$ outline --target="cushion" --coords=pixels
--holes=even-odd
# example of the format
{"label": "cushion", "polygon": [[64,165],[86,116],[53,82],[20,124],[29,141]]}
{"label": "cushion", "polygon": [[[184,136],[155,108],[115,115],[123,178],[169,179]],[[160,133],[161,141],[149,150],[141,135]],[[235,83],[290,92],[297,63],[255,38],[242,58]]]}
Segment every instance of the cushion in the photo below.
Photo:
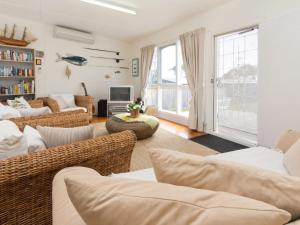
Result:
{"label": "cushion", "polygon": [[76,107],[74,95],[72,94],[51,94],[49,97],[57,101],[58,104],[60,108],[60,110],[67,108],[69,108]]}
{"label": "cushion", "polygon": [[271,171],[259,169],[255,167],[245,165],[221,160],[211,160],[198,156],[167,150],[156,149],[149,152],[156,176],[158,181],[171,184],[196,188],[227,192],[243,196],[262,201],[292,213],[293,220],[300,218],[300,178],[289,176],[283,176],[277,173]]}
{"label": "cushion", "polygon": [[86,114],[87,110],[85,107],[79,107],[75,106],[77,107],[66,108],[60,111],[66,112],[69,111],[83,110]]}
{"label": "cushion", "polygon": [[278,142],[276,146],[276,147],[284,152],[288,151],[293,144],[299,139],[300,139],[300,132],[299,132],[292,130],[288,130],[280,137]]}
{"label": "cushion", "polygon": [[300,139],[297,139],[299,140],[295,142],[284,155],[284,164],[288,171],[290,175],[300,177]]}
{"label": "cushion", "polygon": [[47,127],[37,126],[37,129],[41,135],[46,144],[47,148],[54,147],[69,144],[83,140],[93,138],[93,127],[91,126],[87,126],[72,128],[65,128]]}
{"label": "cushion", "polygon": [[33,152],[46,149],[46,146],[39,132],[35,129],[27,125],[26,125],[24,129],[23,133],[27,140],[28,147],[28,151],[29,153],[33,153]]}
{"label": "cushion", "polygon": [[52,209],[53,214],[52,221],[52,225],[86,225],[74,207],[68,195],[65,182],[64,180],[66,176],[75,175],[90,176],[94,175],[99,176],[98,172],[92,169],[85,167],[71,167],[63,169],[56,174],[53,180],[52,197]]}
{"label": "cushion", "polygon": [[20,112],[16,109],[12,107],[8,106],[2,106],[4,105],[0,106],[0,120],[2,120],[14,118],[21,117],[21,116]]}
{"label": "cushion", "polygon": [[88,225],[122,225],[126,224],[135,225],[177,225],[190,224],[213,225],[217,224],[228,225],[236,225],[245,224],[249,225],[284,224],[290,220],[290,214],[275,207],[259,201],[223,192],[216,192],[164,184],[106,177],[92,175],[90,176],[77,176],[73,175],[65,178],[68,194],[74,206],[84,221]]}
{"label": "cushion", "polygon": [[15,123],[12,122],[12,121],[4,120],[0,122],[0,159],[4,159],[16,156],[18,155],[27,154],[27,143],[26,139],[23,135],[19,130]]}
{"label": "cushion", "polygon": [[7,104],[12,107],[18,109],[31,108],[30,104],[23,98],[25,97],[17,97],[13,100],[7,100]]}
{"label": "cushion", "polygon": [[18,109],[18,110],[20,113],[22,117],[37,116],[43,115],[46,114],[51,113],[51,111],[49,107],[43,107],[39,108],[32,108]]}

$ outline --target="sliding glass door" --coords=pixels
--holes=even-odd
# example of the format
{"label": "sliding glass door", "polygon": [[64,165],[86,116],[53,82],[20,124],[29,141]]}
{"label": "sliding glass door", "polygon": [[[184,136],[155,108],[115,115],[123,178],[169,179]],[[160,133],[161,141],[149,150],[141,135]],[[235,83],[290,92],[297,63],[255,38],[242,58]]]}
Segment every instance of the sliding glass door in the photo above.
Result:
{"label": "sliding glass door", "polygon": [[243,135],[249,137],[256,138],[257,130],[257,98],[258,64],[258,29],[256,28],[249,29],[224,35],[218,36],[215,39],[216,53],[215,66],[216,75],[215,84],[215,130],[220,133],[224,132],[228,134],[231,133],[238,137]]}

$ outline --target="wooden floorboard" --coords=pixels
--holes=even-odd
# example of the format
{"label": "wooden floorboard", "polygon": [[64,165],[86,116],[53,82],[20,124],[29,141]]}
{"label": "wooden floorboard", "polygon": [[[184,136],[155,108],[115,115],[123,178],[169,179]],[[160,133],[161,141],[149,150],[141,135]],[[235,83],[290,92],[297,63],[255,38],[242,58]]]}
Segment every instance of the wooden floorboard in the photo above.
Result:
{"label": "wooden floorboard", "polygon": [[[191,138],[204,135],[205,133],[192,130],[185,126],[180,124],[174,123],[174,122],[162,119],[160,119],[160,127],[170,132],[186,139],[191,139]],[[94,117],[92,121],[92,123],[97,123],[106,122],[107,118],[105,117]]]}

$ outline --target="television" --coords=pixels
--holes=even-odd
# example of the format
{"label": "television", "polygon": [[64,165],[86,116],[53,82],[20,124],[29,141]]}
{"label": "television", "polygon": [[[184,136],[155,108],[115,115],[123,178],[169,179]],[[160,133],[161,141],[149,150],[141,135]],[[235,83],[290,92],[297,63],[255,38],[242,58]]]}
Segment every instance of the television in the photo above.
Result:
{"label": "television", "polygon": [[109,100],[110,102],[123,103],[127,103],[134,101],[134,90],[133,86],[121,85],[123,86],[110,86],[109,89]]}

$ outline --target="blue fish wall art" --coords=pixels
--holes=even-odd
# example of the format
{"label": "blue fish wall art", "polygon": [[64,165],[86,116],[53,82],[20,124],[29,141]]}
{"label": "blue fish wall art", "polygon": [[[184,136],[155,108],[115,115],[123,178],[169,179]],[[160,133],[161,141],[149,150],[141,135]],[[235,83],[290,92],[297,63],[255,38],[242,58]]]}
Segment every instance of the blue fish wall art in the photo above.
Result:
{"label": "blue fish wall art", "polygon": [[71,64],[78,66],[83,66],[87,65],[87,59],[83,57],[79,56],[71,56],[63,57],[59,54],[57,52],[58,60],[57,58],[56,62],[63,61],[65,61]]}

